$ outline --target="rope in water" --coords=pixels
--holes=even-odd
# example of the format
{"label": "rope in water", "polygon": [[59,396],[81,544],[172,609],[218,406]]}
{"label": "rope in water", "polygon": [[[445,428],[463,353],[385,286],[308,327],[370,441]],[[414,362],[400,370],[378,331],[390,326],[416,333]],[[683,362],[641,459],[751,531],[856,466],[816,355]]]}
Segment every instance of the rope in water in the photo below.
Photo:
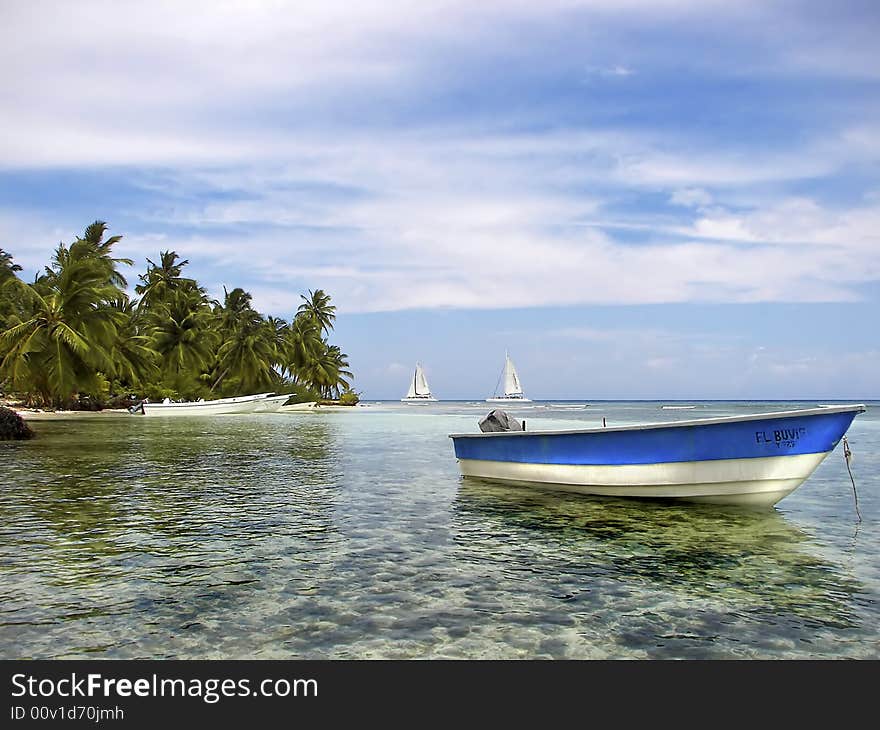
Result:
{"label": "rope in water", "polygon": [[855,507],[859,523],[862,519],[860,512],[856,487],[851,469],[850,467],[852,459],[852,453],[849,447],[848,441],[846,436],[842,438],[844,449],[844,457],[848,472],[851,480],[855,503]]}

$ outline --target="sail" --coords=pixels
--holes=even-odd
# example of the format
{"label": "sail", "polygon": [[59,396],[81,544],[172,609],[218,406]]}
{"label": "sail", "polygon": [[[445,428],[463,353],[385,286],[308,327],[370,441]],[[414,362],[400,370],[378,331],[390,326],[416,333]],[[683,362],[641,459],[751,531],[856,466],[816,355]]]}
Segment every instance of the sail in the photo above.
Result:
{"label": "sail", "polygon": [[417,364],[414,379],[414,385],[415,391],[414,395],[425,396],[429,396],[431,395],[425,374],[420,364]]}
{"label": "sail", "polygon": [[517,372],[508,355],[506,359],[504,375],[504,396],[522,395],[523,391],[519,379]]}
{"label": "sail", "polygon": [[418,367],[411,381],[410,382],[408,391],[405,398],[412,398],[416,396],[416,384],[418,373]]}

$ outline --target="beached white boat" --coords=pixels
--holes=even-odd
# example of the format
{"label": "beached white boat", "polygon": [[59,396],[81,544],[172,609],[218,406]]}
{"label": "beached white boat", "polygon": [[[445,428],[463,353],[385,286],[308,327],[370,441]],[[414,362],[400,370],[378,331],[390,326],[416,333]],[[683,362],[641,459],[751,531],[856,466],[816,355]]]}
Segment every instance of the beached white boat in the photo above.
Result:
{"label": "beached white boat", "polygon": [[146,400],[131,409],[131,412],[149,416],[159,415],[168,416],[217,415],[221,414],[267,412],[275,411],[279,408],[289,399],[290,395],[274,396],[271,392],[251,395],[216,399],[182,402],[173,402],[166,398],[162,403],[151,403]]}
{"label": "beached white boat", "polygon": [[278,412],[284,413],[291,412],[311,412],[317,410],[319,406],[318,402],[313,401],[311,402],[305,402],[282,406]]}
{"label": "beached white boat", "polygon": [[404,403],[419,404],[437,402],[437,399],[432,395],[423,369],[421,365],[417,363],[408,391],[405,397],[400,400]]}
{"label": "beached white boat", "polygon": [[501,376],[499,382],[503,381],[503,386],[502,395],[496,394],[485,400],[489,403],[508,404],[514,404],[532,401],[524,396],[523,390],[515,367],[507,352],[505,354],[505,365]]}
{"label": "beached white boat", "polygon": [[252,412],[257,413],[271,413],[278,412],[290,398],[291,394],[282,394],[280,395],[271,395],[265,398],[257,399],[254,403]]}
{"label": "beached white boat", "polygon": [[495,411],[481,423],[481,428],[506,428],[512,419],[515,430],[450,435],[462,475],[586,494],[622,497],[661,498],[770,508],[801,485],[840,442],[856,415],[865,411],[865,405],[857,404],[760,414],[614,427],[551,431],[523,431],[521,425],[502,411]]}

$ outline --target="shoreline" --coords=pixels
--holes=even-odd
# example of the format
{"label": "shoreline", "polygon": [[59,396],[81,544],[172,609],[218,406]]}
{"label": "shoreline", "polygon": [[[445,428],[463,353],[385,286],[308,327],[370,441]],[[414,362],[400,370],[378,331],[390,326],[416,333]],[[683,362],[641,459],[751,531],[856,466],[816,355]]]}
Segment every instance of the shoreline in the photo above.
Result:
{"label": "shoreline", "polygon": [[[69,419],[110,418],[133,417],[127,408],[105,409],[100,411],[44,410],[31,408],[17,407],[9,403],[0,402],[0,404],[13,411],[27,421],[43,421]],[[335,405],[322,405],[315,402],[299,403],[281,407],[275,414],[303,414],[347,412],[352,413],[362,413],[387,409],[397,411],[401,403],[393,401],[368,401],[349,406]],[[534,401],[527,405],[509,409],[514,412],[536,411],[541,412],[546,409],[573,410],[588,410],[592,404],[597,412],[602,406],[613,403],[640,403],[654,405],[665,401],[595,401],[584,401],[554,402]],[[694,400],[689,402],[688,410],[699,411],[700,407],[714,403],[732,405],[761,405],[775,403],[811,403],[815,401],[761,401],[753,400],[731,401],[700,401]],[[473,401],[439,401],[433,406],[470,406],[466,410],[480,411],[484,408],[491,409],[492,405]],[[422,414],[432,409],[408,408],[400,411],[415,414]],[[681,405],[668,405],[660,410],[677,412]],[[871,407],[879,403],[869,399],[860,401]],[[667,400],[665,404],[681,404],[685,401]],[[218,415],[271,415],[269,414],[215,414]],[[838,399],[842,402],[850,403],[845,399]],[[834,399],[825,399],[830,401],[839,402]]]}
{"label": "shoreline", "polygon": [[314,412],[337,411],[355,411],[360,408],[365,408],[366,404],[342,405],[322,404],[315,402],[309,402],[305,403],[300,403],[283,406],[276,413],[299,412]]}
{"label": "shoreline", "polygon": [[25,420],[48,420],[58,418],[65,418],[108,417],[131,416],[127,409],[106,409],[99,411],[45,411],[36,409],[16,408],[7,406]]}
{"label": "shoreline", "polygon": [[[11,410],[26,420],[48,420],[72,418],[79,419],[117,417],[134,417],[127,409],[104,409],[99,411],[49,410],[22,408],[9,405],[5,405]],[[320,405],[314,402],[285,405],[275,413],[358,412],[367,406],[358,405],[350,406],[328,405]],[[214,414],[217,415],[254,415],[243,413],[241,414]]]}

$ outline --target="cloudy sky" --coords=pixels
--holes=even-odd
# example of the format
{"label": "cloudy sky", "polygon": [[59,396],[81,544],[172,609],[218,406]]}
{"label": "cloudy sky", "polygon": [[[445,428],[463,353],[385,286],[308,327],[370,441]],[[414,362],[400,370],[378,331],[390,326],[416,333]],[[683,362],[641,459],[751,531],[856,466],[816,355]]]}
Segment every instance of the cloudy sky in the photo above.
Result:
{"label": "cloudy sky", "polygon": [[339,308],[335,341],[348,354],[366,399],[400,398],[418,359],[439,398],[482,398],[493,393],[508,348],[531,398],[818,398],[880,399],[880,65],[876,49],[880,12],[877,2],[604,0],[357,2],[71,2],[0,0],[0,245],[33,277],[60,241],[71,241],[91,220],[104,219],[123,240],[116,252],[135,260],[135,273],[168,248],[190,260],[188,270],[216,296],[226,287],[245,286],[262,312],[289,318],[307,289],[324,288]]}

